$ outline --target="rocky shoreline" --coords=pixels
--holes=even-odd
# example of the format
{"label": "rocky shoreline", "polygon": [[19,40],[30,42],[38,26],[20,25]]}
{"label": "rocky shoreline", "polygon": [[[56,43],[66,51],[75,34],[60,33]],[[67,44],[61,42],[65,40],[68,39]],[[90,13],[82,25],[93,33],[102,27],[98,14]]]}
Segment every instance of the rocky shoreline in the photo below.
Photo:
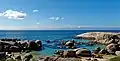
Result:
{"label": "rocky shoreline", "polygon": [[[84,33],[76,36],[75,38],[91,40],[94,40],[91,42],[86,43],[75,41],[76,40],[62,41],[52,41],[52,42],[48,40],[49,41],[46,41],[48,45],[47,44],[47,48],[48,47],[54,48],[54,46],[53,45],[49,45],[50,44],[56,43],[57,47],[55,46],[57,48],[62,48],[60,49],[64,48],[63,49],[65,48],[65,50],[58,50],[56,51],[54,56],[45,56],[39,55],[32,53],[35,51],[41,51],[43,47],[43,45],[46,46],[46,45],[42,44],[43,43],[39,40],[32,40],[34,41],[26,40],[23,41],[19,39],[0,39],[0,60],[7,61],[110,61],[108,60],[112,57],[107,57],[110,56],[115,57],[120,56],[120,33],[104,32],[87,32],[89,33]],[[88,46],[92,46],[97,43],[105,44],[106,46],[107,47],[103,48],[98,47],[96,48],[92,51],[89,50],[85,48],[78,48],[77,45],[81,45],[84,44]]]}

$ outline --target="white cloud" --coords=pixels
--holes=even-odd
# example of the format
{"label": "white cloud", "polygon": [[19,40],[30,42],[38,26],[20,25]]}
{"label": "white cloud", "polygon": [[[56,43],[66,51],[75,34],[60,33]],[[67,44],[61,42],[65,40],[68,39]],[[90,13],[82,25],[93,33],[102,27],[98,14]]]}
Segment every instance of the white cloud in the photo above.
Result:
{"label": "white cloud", "polygon": [[38,21],[36,24],[40,24]]}
{"label": "white cloud", "polygon": [[48,19],[55,20],[63,20],[65,18],[63,17],[51,17]]}
{"label": "white cloud", "polygon": [[33,10],[33,12],[39,12],[39,10],[35,9],[37,10]]}
{"label": "white cloud", "polygon": [[11,10],[6,10],[5,12],[1,13],[0,12],[0,16],[3,16],[8,18],[9,19],[16,19],[23,20],[27,15],[27,14],[22,12]]}

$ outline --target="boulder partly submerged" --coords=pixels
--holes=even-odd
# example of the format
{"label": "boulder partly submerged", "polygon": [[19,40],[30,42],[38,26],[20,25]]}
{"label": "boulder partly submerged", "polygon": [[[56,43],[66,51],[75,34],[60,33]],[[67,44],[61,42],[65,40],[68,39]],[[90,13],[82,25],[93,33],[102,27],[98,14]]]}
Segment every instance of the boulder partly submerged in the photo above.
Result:
{"label": "boulder partly submerged", "polygon": [[82,39],[93,40],[93,42],[95,42],[105,44],[109,44],[114,42],[118,42],[120,38],[118,37],[120,37],[120,33],[110,32],[86,32],[88,33],[84,33],[76,36],[74,37],[77,38]]}

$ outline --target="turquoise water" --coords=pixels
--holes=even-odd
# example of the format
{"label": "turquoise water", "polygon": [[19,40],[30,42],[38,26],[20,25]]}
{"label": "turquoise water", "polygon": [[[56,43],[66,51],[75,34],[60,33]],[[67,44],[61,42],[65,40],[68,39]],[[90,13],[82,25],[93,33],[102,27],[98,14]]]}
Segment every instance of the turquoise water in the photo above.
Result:
{"label": "turquoise water", "polygon": [[[87,32],[119,32],[120,30],[9,30],[5,31],[7,30],[3,30],[1,31],[0,32],[0,38],[18,38],[23,40],[27,40],[25,39],[30,40],[41,40],[43,45],[44,49],[40,51],[38,51],[39,54],[44,55],[53,55],[56,50],[61,50],[61,49],[57,48],[52,48],[48,46],[50,45],[45,42],[47,40],[53,41],[57,40],[58,42],[58,43],[62,40],[68,41],[69,40],[73,40],[74,39],[75,41],[86,42],[86,43],[90,41],[85,40],[75,39],[73,37],[73,36]],[[93,49],[100,46],[100,47],[104,47],[104,45],[102,45],[96,44],[98,45],[89,46],[83,45],[79,45],[78,48],[86,48],[92,51]],[[52,45],[56,47],[57,46],[56,43],[52,43],[54,44]],[[63,48],[62,51],[63,50],[64,50]]]}
{"label": "turquoise water", "polygon": [[[45,49],[39,52],[37,52],[41,55],[43,55],[47,56],[45,55],[50,56],[55,54],[53,53],[57,50],[67,50],[65,49],[55,49],[47,47],[45,47]],[[106,45],[96,44],[92,46],[87,46],[83,44],[84,45],[79,45],[78,49],[79,48],[86,48],[92,51],[97,47],[99,47],[104,48],[105,46]],[[91,40],[81,40],[75,39],[76,41],[85,42],[86,42],[86,43],[90,41]]]}
{"label": "turquoise water", "polygon": [[[38,54],[46,56],[51,56],[55,54],[53,53],[57,50],[66,50],[64,49],[57,49],[47,48],[46,46],[46,49],[36,53],[38,53]],[[86,47],[80,47],[82,48],[86,48],[92,51],[94,49],[97,47],[105,48],[104,47],[106,46],[102,45],[94,45],[96,46],[88,47],[90,46]]]}

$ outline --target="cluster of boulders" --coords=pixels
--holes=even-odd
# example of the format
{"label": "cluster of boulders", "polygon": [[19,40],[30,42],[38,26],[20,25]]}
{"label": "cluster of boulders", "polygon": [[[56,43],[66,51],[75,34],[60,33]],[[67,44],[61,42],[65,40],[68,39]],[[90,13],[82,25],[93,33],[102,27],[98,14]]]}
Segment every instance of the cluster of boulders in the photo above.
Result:
{"label": "cluster of boulders", "polygon": [[43,60],[40,61],[82,61],[81,58],[64,58],[57,56],[59,57],[45,57],[45,59]]}
{"label": "cluster of boulders", "polygon": [[[9,52],[22,52],[23,50],[23,52],[27,50],[31,50],[30,51],[32,50],[37,51],[42,49],[42,42],[40,40],[30,41],[21,41],[17,39],[1,39],[0,44],[0,48],[1,46],[0,51]],[[10,42],[10,40],[11,40],[11,41]]]}
{"label": "cluster of boulders", "polygon": [[93,42],[95,42],[105,44],[116,43],[120,41],[119,37],[120,35],[120,33],[106,32],[86,32],[88,33],[84,33],[76,36],[74,37],[77,38],[84,39],[93,40]]}
{"label": "cluster of boulders", "polygon": [[[86,39],[93,40],[93,42],[100,43],[108,45],[103,49],[98,48],[94,50],[94,53],[98,53],[109,54],[115,54],[116,51],[120,51],[120,33],[106,32],[87,32],[89,33],[85,33],[75,36],[78,38],[85,38]],[[91,38],[92,38],[93,39],[91,39]]]}
{"label": "cluster of boulders", "polygon": [[44,46],[55,49],[61,49],[72,48],[76,48],[76,42],[74,40],[64,41],[65,40],[59,41],[55,40],[55,41],[50,42],[52,41],[45,41],[48,43],[44,44]]}
{"label": "cluster of boulders", "polygon": [[112,44],[108,44],[105,48],[101,49],[102,48],[98,47],[95,49],[94,49],[93,53],[96,54],[109,54],[116,55],[116,51],[120,51],[120,48],[118,44],[110,43]]}
{"label": "cluster of boulders", "polygon": [[56,51],[55,55],[56,54],[61,56],[62,57],[66,57],[64,58],[69,57],[77,57],[81,56],[90,57],[91,55],[91,51],[87,49],[81,48],[76,48],[78,49],[66,50],[60,50]]}
{"label": "cluster of boulders", "polygon": [[[20,55],[14,56],[13,55],[7,56],[7,58],[3,60],[8,61],[31,61],[31,60],[33,57],[33,55],[29,53],[25,54],[22,56]],[[33,61],[33,60],[32,59],[32,61]]]}

